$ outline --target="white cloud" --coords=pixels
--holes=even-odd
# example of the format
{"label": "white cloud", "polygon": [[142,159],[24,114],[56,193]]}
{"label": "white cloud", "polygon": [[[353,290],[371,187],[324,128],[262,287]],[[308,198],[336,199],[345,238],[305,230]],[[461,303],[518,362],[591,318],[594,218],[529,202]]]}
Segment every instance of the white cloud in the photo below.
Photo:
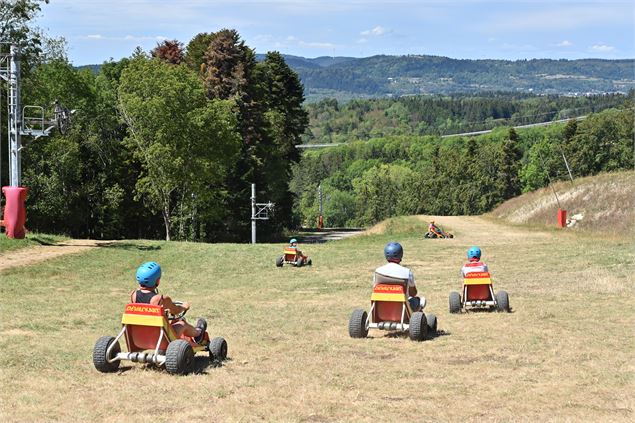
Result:
{"label": "white cloud", "polygon": [[556,44],[556,46],[561,47],[569,47],[573,46],[573,44],[572,42],[567,40],[564,40]]}
{"label": "white cloud", "polygon": [[366,30],[361,32],[360,35],[365,36],[380,36],[385,35],[388,31],[387,29],[381,26],[377,26],[373,28],[368,30]]}
{"label": "white cloud", "polygon": [[357,39],[357,43],[364,44],[362,43],[367,43],[368,41],[368,39],[364,37]]}
{"label": "white cloud", "polygon": [[599,43],[590,47],[590,50],[594,52],[601,53],[608,53],[613,52],[615,51],[615,47],[603,43]]}
{"label": "white cloud", "polygon": [[168,38],[162,35],[150,36],[135,36],[131,35],[119,36],[106,36],[99,34],[90,34],[85,36],[71,37],[73,38],[89,40],[95,40],[118,41],[151,41],[153,40],[158,42],[168,40]]}

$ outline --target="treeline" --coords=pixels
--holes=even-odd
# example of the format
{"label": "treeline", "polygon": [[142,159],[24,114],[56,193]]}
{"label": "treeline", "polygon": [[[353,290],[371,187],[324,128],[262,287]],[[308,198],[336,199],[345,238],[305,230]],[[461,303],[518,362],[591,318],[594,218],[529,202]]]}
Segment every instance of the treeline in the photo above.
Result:
{"label": "treeline", "polygon": [[333,62],[323,61],[294,60],[295,69],[300,75],[310,101],[324,91],[329,90],[337,96],[371,96],[380,97],[389,94],[396,96],[418,94],[476,93],[486,91],[530,92],[548,94],[626,92],[635,86],[633,75],[633,60],[611,60],[593,59],[565,60],[539,59],[510,61],[506,60],[474,60],[422,55],[394,56],[378,55],[364,58],[339,58]]}
{"label": "treeline", "polygon": [[443,138],[432,136],[396,136],[356,142],[347,145],[306,152],[300,163],[294,166],[293,190],[297,196],[297,210],[303,223],[310,226],[315,225],[319,211],[318,196],[318,185],[322,184],[325,224],[329,226],[366,226],[392,216],[416,214],[433,214],[446,215],[479,214],[492,210],[498,204],[523,192],[545,186],[552,180],[568,177],[562,154],[567,158],[574,177],[591,175],[601,172],[633,168],[635,162],[633,144],[633,104],[629,103],[619,109],[611,109],[590,115],[587,119],[580,121],[571,120],[565,124],[525,129],[517,132],[512,128],[502,128],[484,136],[465,138],[459,137]]}
{"label": "treeline", "polygon": [[398,135],[442,135],[484,130],[502,126],[514,126],[576,117],[622,105],[628,100],[632,101],[635,96],[635,91],[631,91],[628,96],[616,94],[574,97],[552,96],[540,96],[528,94],[496,93],[482,93],[478,95],[457,94],[449,96],[415,96],[390,99],[355,100],[342,104],[333,99],[329,99],[306,105],[309,116],[309,129],[304,138],[305,143],[320,143],[345,142]]}
{"label": "treeline", "polygon": [[[71,109],[77,109],[70,132],[36,140],[25,138],[22,159],[23,185],[29,187],[27,225],[30,230],[95,238],[156,238],[216,241],[249,240],[251,183],[257,183],[257,198],[276,203],[275,214],[259,233],[264,239],[294,224],[292,217],[293,196],[289,189],[292,164],[299,160],[298,145],[308,123],[301,82],[278,52],[270,52],[258,63],[252,49],[245,45],[236,31],[224,29],[217,32],[198,34],[186,45],[174,40],[161,43],[149,54],[137,49],[130,58],[103,64],[96,75],[89,70],[77,70],[66,60],[63,49],[53,58],[23,61],[23,104],[50,106],[56,99]],[[28,28],[30,16],[18,15],[13,29]],[[2,159],[4,170],[7,161],[5,149]],[[33,58],[38,59],[42,50],[34,51]]]}

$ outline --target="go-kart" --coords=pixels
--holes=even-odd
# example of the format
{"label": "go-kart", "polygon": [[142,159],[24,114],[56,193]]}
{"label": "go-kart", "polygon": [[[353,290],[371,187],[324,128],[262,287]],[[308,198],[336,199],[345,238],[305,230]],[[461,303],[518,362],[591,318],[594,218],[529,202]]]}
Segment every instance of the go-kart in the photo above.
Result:
{"label": "go-kart", "polygon": [[353,338],[363,338],[367,337],[369,329],[374,329],[403,332],[408,332],[410,339],[416,341],[422,341],[429,337],[434,336],[437,332],[437,317],[433,314],[424,314],[422,310],[425,306],[425,299],[422,297],[422,303],[419,310],[413,310],[408,300],[407,291],[408,281],[376,273],[375,284],[371,297],[371,307],[369,313],[361,309],[355,309],[349,320],[349,335]]}
{"label": "go-kart", "polygon": [[454,236],[452,233],[444,231],[443,229],[437,226],[433,226],[424,234],[424,238],[430,239],[441,238],[441,239],[454,238]]}
{"label": "go-kart", "polygon": [[449,298],[449,309],[450,313],[458,313],[463,310],[468,311],[468,309],[481,309],[488,308],[491,310],[496,310],[502,312],[510,312],[508,293],[501,289],[495,296],[491,278],[489,272],[471,272],[464,277],[463,288],[463,293],[462,297],[458,292],[451,292]]}
{"label": "go-kart", "polygon": [[281,267],[285,264],[289,264],[296,267],[301,267],[304,265],[312,265],[312,260],[308,256],[304,256],[299,250],[292,248],[285,248],[282,255],[276,259],[276,266]]}
{"label": "go-kart", "polygon": [[[178,339],[170,322],[182,319],[188,310],[173,316],[163,306],[140,303],[128,303],[125,308],[122,318],[122,329],[116,337],[108,336],[103,336],[98,339],[93,349],[93,363],[96,369],[101,372],[115,372],[123,360],[153,364],[157,366],[164,366],[169,373],[176,374],[186,374],[192,371],[195,353],[202,351],[207,351],[211,361],[223,361],[227,356],[227,343],[223,337],[216,337],[210,340],[207,331],[200,344],[195,342],[193,338],[183,335]],[[127,352],[122,352],[119,340],[124,336],[127,347]],[[175,301],[176,306],[183,304]]]}

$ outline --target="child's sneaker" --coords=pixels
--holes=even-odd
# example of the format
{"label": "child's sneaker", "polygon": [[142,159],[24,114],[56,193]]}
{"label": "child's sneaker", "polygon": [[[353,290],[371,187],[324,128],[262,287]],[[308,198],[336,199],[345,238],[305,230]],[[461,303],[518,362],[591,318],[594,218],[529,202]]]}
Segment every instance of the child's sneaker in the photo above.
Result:
{"label": "child's sneaker", "polygon": [[197,322],[195,327],[199,329],[200,329],[200,333],[198,336],[194,337],[194,341],[199,344],[202,342],[205,336],[206,331],[207,327],[207,323],[205,319],[201,318],[200,317],[197,321]]}

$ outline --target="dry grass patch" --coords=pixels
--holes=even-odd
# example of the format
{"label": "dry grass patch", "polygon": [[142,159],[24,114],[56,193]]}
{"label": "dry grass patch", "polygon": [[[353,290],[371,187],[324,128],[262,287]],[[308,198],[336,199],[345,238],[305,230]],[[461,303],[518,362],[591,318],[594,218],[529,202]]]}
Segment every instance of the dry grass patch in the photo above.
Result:
{"label": "dry grass patch", "polygon": [[[282,245],[212,245],[156,242],[116,245],[42,263],[37,266],[0,272],[1,317],[0,347],[5,354],[0,369],[0,420],[4,422],[145,421],[277,421],[300,422],[352,421],[632,421],[633,411],[635,320],[632,304],[634,264],[632,239],[610,239],[555,232],[540,232],[497,224],[484,218],[438,218],[438,223],[459,234],[452,240],[424,240],[421,233],[408,235],[388,234],[354,237],[343,241],[302,247],[314,259],[314,267],[275,269],[274,261]],[[207,367],[203,356],[198,361],[199,373],[180,378],[135,363],[114,374],[99,374],[91,364],[93,342],[101,335],[116,333],[127,292],[133,288],[135,266],[148,259],[158,260],[165,270],[161,286],[163,292],[192,303],[191,317],[207,316],[211,334],[228,338],[230,359],[218,368]],[[411,266],[431,312],[437,313],[442,336],[420,343],[378,331],[365,340],[350,339],[346,330],[352,309],[369,306],[371,270],[381,263],[384,243],[397,238],[405,247],[405,264]],[[480,244],[492,269],[495,287],[509,291],[513,314],[480,313],[449,315],[447,308],[448,292],[461,288],[458,273],[468,245]],[[405,226],[418,227],[424,218],[408,218]]]}

